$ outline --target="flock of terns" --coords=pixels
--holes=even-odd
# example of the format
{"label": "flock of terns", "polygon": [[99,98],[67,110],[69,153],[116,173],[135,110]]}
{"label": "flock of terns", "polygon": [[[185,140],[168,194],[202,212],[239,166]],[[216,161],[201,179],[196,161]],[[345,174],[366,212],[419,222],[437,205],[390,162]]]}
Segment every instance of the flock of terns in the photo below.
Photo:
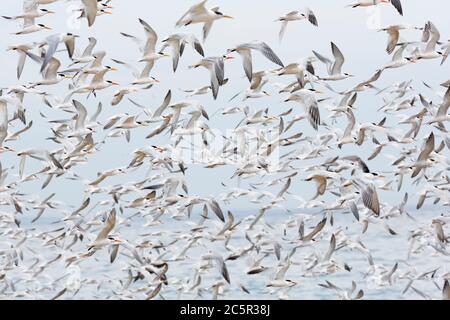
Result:
{"label": "flock of terns", "polygon": [[[221,12],[219,7],[209,8],[206,0],[192,6],[175,24],[181,30],[192,24],[203,24],[202,41],[192,33],[177,33],[161,38],[149,23],[139,18],[142,35],[121,34],[128,52],[136,52],[136,62],[126,62],[109,58],[111,53],[95,50],[101,39],[83,39],[72,33],[46,35],[38,42],[20,43],[21,36],[53,29],[40,21],[54,12],[44,7],[63,0],[25,0],[22,14],[4,17],[3,23],[21,22],[22,28],[15,33],[18,43],[7,48],[19,56],[16,76],[19,81],[27,64],[33,64],[40,72],[34,82],[3,88],[0,100],[0,298],[76,298],[79,291],[88,286],[99,292],[109,282],[115,289],[99,298],[163,298],[170,292],[176,292],[179,297],[220,298],[235,289],[252,298],[252,290],[263,290],[269,297],[300,298],[289,294],[296,286],[301,293],[302,278],[339,273],[363,273],[365,278],[378,274],[377,283],[382,288],[403,281],[406,291],[426,299],[432,296],[420,289],[421,283],[430,282],[443,299],[450,299],[449,270],[443,264],[422,273],[406,262],[378,265],[365,243],[364,235],[369,228],[378,228],[382,237],[400,237],[390,223],[405,216],[411,234],[403,235],[410,243],[409,256],[449,256],[450,216],[447,209],[450,203],[449,159],[450,139],[446,126],[449,120],[450,82],[443,83],[441,90],[428,86],[440,99],[435,100],[416,90],[408,80],[380,90],[375,84],[388,71],[429,60],[444,64],[450,52],[450,42],[444,43],[438,29],[430,20],[423,26],[392,25],[379,30],[388,34],[387,54],[393,55],[391,61],[375,70],[370,78],[340,92],[332,87],[337,82],[350,82],[354,76],[345,69],[345,46],[331,43],[331,53],[312,51],[310,56],[293,63],[285,63],[266,42],[250,41],[225,50],[222,56],[209,57],[205,53],[205,44],[213,32],[213,24],[232,17]],[[230,107],[215,111],[193,100],[172,101],[172,90],[167,93],[160,107],[144,105],[129,97],[156,88],[160,82],[151,72],[160,59],[169,58],[176,74],[184,52],[191,49],[200,60],[189,68],[205,68],[209,74],[204,87],[185,91],[188,98],[208,94],[213,99],[223,98],[219,90],[237,77],[245,75],[250,85],[228,101]],[[235,171],[230,181],[221,182],[229,191],[213,197],[190,194],[187,178],[191,164],[176,156],[177,149],[190,144],[202,152],[201,165],[208,171],[227,166]],[[103,171],[96,177],[82,177],[78,170],[115,138],[125,138],[124,143],[132,143],[131,132],[145,132],[147,141],[126,159],[123,167]],[[63,112],[67,117],[55,119],[45,116],[52,127],[48,140],[54,144],[53,149],[14,150],[15,141],[29,139],[37,129],[26,112],[28,96],[40,97],[44,104],[32,108],[50,107],[45,112]],[[56,192],[41,200],[24,193],[23,188],[32,181],[41,183],[42,193],[51,184],[62,180],[69,183],[81,182],[86,190],[76,207],[61,203]],[[209,124],[217,112],[223,116],[240,115],[244,118],[232,129],[234,137],[226,137],[218,155],[210,148],[215,135]],[[71,2],[79,4],[79,18],[91,27],[102,22],[102,16],[114,13],[110,1],[83,0]],[[380,118],[370,122],[359,122],[355,115],[361,93],[382,96],[385,103],[379,109]],[[282,114],[277,106],[256,111],[249,107],[236,106],[239,95],[245,104],[269,96],[267,85],[277,86],[279,97],[292,107]],[[319,29],[321,21],[311,9],[290,12],[275,20],[282,25],[278,41],[283,40],[288,24],[303,20]],[[347,290],[327,280],[317,284],[342,299],[363,299],[365,292],[355,280]],[[229,203],[241,198],[260,207],[257,212],[238,219]],[[348,250],[367,259],[367,269],[358,270],[339,258],[340,253]],[[390,4],[403,16],[400,0],[361,0],[350,5],[354,8]],[[101,119],[104,108],[120,108],[121,104],[129,104],[139,109],[139,114],[119,113],[107,119]],[[129,69],[132,74],[127,88],[109,80],[110,74],[119,69]],[[419,222],[415,213],[407,212],[410,205],[420,209],[431,205],[436,214],[425,223]],[[83,278],[84,269],[111,264],[118,272],[99,279],[101,270]],[[354,153],[345,153],[347,144],[357,149],[365,144],[373,147],[373,153],[366,160]],[[294,187],[296,180],[305,182],[317,191],[313,199],[303,199],[301,191]],[[344,213],[359,236],[351,237],[333,218]],[[376,172],[372,161],[381,155],[389,159],[390,172]],[[235,59],[242,60],[243,75],[227,75],[225,67]],[[184,278],[171,266],[194,265],[196,272]],[[142,225],[148,231],[130,238],[125,229],[134,224]],[[267,61],[266,70],[255,70],[253,55],[262,55]],[[288,198],[297,201],[300,212],[313,211],[317,214],[296,213],[284,206]],[[272,223],[264,217],[272,211],[279,215],[288,214],[282,223]],[[389,204],[382,197],[383,191],[396,192],[399,203]],[[64,98],[52,95],[52,87],[61,83],[67,86]],[[418,29],[418,39],[405,39],[400,35],[404,29]],[[93,102],[100,90],[110,93],[111,101]],[[404,180],[422,190],[417,195],[405,192]],[[139,181],[130,181],[126,176],[145,168]],[[56,264],[68,272],[60,277],[50,271]],[[30,172],[25,165],[30,162],[41,167],[39,171]],[[113,176],[120,176],[125,183],[108,184]],[[393,147],[399,151],[399,156],[390,155],[386,150]],[[248,141],[256,141],[258,148],[249,150]],[[260,289],[250,286],[258,281],[265,284]],[[87,46],[79,51],[79,42],[86,40]],[[338,127],[340,120],[347,123],[344,131]],[[199,144],[194,146],[193,137],[199,137]],[[71,62],[63,67],[62,58]],[[279,79],[290,79],[282,86]],[[271,158],[276,152],[278,161]]]}

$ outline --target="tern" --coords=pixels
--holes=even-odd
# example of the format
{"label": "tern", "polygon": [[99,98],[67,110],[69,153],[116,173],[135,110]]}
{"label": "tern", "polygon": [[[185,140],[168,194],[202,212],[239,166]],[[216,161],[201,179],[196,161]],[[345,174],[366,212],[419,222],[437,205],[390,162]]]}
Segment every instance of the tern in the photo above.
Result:
{"label": "tern", "polygon": [[10,148],[3,146],[3,144],[8,135],[8,110],[7,106],[10,101],[10,100],[2,96],[0,98],[0,154],[9,151],[13,151]]}
{"label": "tern", "polygon": [[202,45],[198,39],[192,34],[174,34],[163,40],[164,45],[159,52],[163,52],[167,47],[171,47],[171,54],[173,62],[173,70],[175,73],[178,67],[179,60],[183,53],[186,44],[191,44],[194,49],[203,57],[205,56]]}
{"label": "tern", "polygon": [[[55,58],[51,58],[49,62],[47,63],[46,67],[43,71],[43,79],[31,85],[31,89],[37,86],[45,86],[54,85],[59,83],[65,79],[70,78],[63,73],[59,71],[61,64],[60,60]],[[39,57],[30,52],[27,52],[27,55],[31,58],[37,63],[42,64],[44,60],[44,58]]]}
{"label": "tern", "polygon": [[331,60],[325,57],[313,50],[314,55],[323,63],[326,65],[328,73],[328,77],[320,77],[319,79],[327,81],[337,81],[346,79],[354,76],[347,73],[342,73],[342,68],[344,64],[345,60],[344,56],[338,47],[331,41],[331,47],[334,58],[334,62]]}
{"label": "tern", "polygon": [[76,56],[72,56],[73,61],[72,65],[81,64],[86,64],[94,61],[96,59],[93,55],[93,51],[98,42],[96,38],[92,37],[89,37],[89,43],[80,56],[74,57]]}
{"label": "tern", "polygon": [[[311,298],[323,298],[321,287],[330,298],[362,299],[369,288],[372,297],[450,299],[449,272],[443,267],[449,254],[450,217],[449,134],[450,81],[442,67],[450,51],[449,41],[428,18],[424,28],[411,27],[399,21],[385,27],[347,34],[338,34],[361,26],[350,9],[344,25],[330,23],[346,9],[335,7],[332,16],[324,14],[321,26],[332,25],[336,39],[332,39],[332,60],[319,54],[313,38],[320,30],[313,27],[299,37],[302,46],[268,46],[273,25],[258,19],[256,11],[240,12],[242,23],[232,32],[217,34],[209,32],[215,21],[227,17],[217,8],[208,9],[206,0],[195,5],[176,23],[171,11],[142,2],[116,14],[121,26],[136,22],[137,37],[98,18],[109,11],[111,0],[94,1],[72,0],[74,22],[89,21],[76,36],[59,23],[52,34],[32,32],[46,29],[44,23],[53,11],[56,20],[65,21],[64,0],[24,0],[22,11],[2,21],[24,21],[22,32],[29,40],[6,43],[0,100],[0,299],[67,299],[75,297],[90,299],[201,299],[205,297],[239,299],[251,292],[259,297],[298,298],[297,284],[308,287]],[[277,20],[281,25],[280,39],[291,20],[318,25],[316,15],[307,9],[288,13]],[[163,29],[173,23],[180,27],[192,24],[204,25],[204,39],[212,42],[204,47],[194,34],[176,33]],[[346,59],[335,43],[339,38],[355,65],[360,65],[357,82],[342,70]],[[402,12],[400,0],[355,0],[352,6],[372,8],[390,3]],[[228,65],[234,51],[243,58],[244,76],[240,65]],[[377,39],[378,31],[387,32],[388,44],[364,39]],[[317,61],[326,64],[326,77],[319,77]],[[384,50],[393,58],[380,68]],[[105,79],[115,70],[119,84]],[[23,68],[28,57],[37,64]],[[187,95],[200,100],[176,100]],[[269,10],[276,9],[274,5],[260,3]],[[255,41],[246,43],[250,30]],[[156,30],[166,33],[161,42]],[[164,63],[168,52],[173,62]],[[249,212],[237,209],[244,203]],[[109,66],[112,60],[121,70]],[[41,7],[52,4],[54,11]],[[185,64],[178,69],[181,56]]]}
{"label": "tern", "polygon": [[225,84],[225,61],[228,60],[235,59],[231,56],[227,55],[223,55],[222,57],[208,57],[203,59],[199,62],[191,66],[191,68],[205,67],[210,73],[211,85],[212,90],[214,99],[217,99],[219,91],[219,87]]}
{"label": "tern", "polygon": [[112,209],[110,213],[109,213],[105,222],[104,226],[96,238],[93,242],[89,247],[89,250],[95,249],[99,249],[103,247],[108,245],[117,244],[117,241],[113,238],[108,236],[113,229],[114,229],[116,222],[116,210]]}
{"label": "tern", "polygon": [[132,81],[131,85],[146,85],[148,89],[149,88],[153,85],[159,83],[159,80],[158,80],[152,76],[150,76],[150,73],[153,68],[154,63],[153,61],[149,62],[147,62],[142,72],[140,72],[130,64],[117,60],[113,59],[114,62],[125,66],[133,70],[133,76],[136,78]]}
{"label": "tern", "polygon": [[142,40],[131,35],[124,33],[120,33],[124,36],[130,38],[134,41],[140,46],[140,50],[142,53],[142,58],[138,61],[145,62],[150,64],[154,64],[156,60],[165,57],[170,56],[162,52],[156,52],[155,48],[158,40],[158,36],[152,27],[148,23],[141,19],[138,20],[144,28],[146,35],[146,39]]}
{"label": "tern", "polygon": [[79,36],[75,35],[71,33],[67,33],[65,34],[55,35],[47,37],[46,41],[39,46],[42,47],[46,44],[48,47],[46,51],[45,57],[41,67],[41,73],[45,69],[57,50],[60,43],[64,43],[65,45],[70,59],[72,59],[75,49],[75,41]]}
{"label": "tern", "polygon": [[435,137],[433,131],[426,140],[421,152],[420,152],[419,156],[415,165],[415,168],[413,172],[411,177],[413,178],[417,176],[425,167],[425,163],[428,159],[434,150],[435,146]]}
{"label": "tern", "polygon": [[393,5],[400,15],[403,15],[403,10],[402,5],[400,0],[359,0],[355,3],[348,5],[354,8],[361,7],[369,7],[379,5],[379,4],[390,3]]}
{"label": "tern", "polygon": [[287,102],[292,101],[296,101],[301,103],[305,106],[308,119],[312,127],[317,131],[321,122],[320,113],[317,99],[316,94],[321,92],[314,89],[301,89],[296,93],[292,95],[284,101]]}
{"label": "tern", "polygon": [[34,19],[38,18],[43,17],[49,14],[54,14],[55,12],[45,9],[36,9],[36,10],[24,12],[23,14],[15,16],[4,16],[2,17],[8,20],[15,20],[24,19],[24,25],[30,25],[34,24]]}
{"label": "tern", "polygon": [[105,74],[109,71],[113,71],[113,69],[107,69],[101,71],[95,75],[90,84],[80,86],[73,89],[65,99],[65,101],[68,101],[74,94],[85,93],[89,93],[98,91],[106,89],[112,86],[119,86],[119,84],[113,81],[109,80],[104,80],[104,78]]}
{"label": "tern", "polygon": [[46,9],[38,9],[40,3],[36,1],[32,0],[24,1],[23,8],[24,12],[20,15],[11,17],[7,16],[2,17],[9,20],[16,20],[23,19],[23,29],[15,34],[20,35],[32,33],[42,30],[47,29],[52,29],[42,24],[36,24],[35,21],[38,18],[45,16],[49,14],[53,14],[56,12]]}
{"label": "tern", "polygon": [[436,46],[439,42],[441,36],[439,31],[433,23],[430,21],[428,21],[424,28],[422,41],[427,43],[426,47],[424,51],[419,51],[415,54],[416,58],[421,59],[434,59],[443,57],[445,54],[440,51],[436,51]]}
{"label": "tern", "polygon": [[292,11],[281,17],[276,20],[275,22],[281,22],[281,28],[279,34],[279,41],[281,42],[284,36],[288,23],[292,21],[307,20],[313,25],[317,27],[318,27],[318,22],[316,17],[312,10],[308,8],[306,8],[304,12],[296,11]]}
{"label": "tern", "polygon": [[14,51],[18,53],[19,55],[19,60],[17,68],[17,79],[19,80],[22,74],[25,65],[27,54],[27,52],[35,48],[34,44],[20,44],[18,45],[13,45],[8,48],[8,51]]}
{"label": "tern", "polygon": [[236,52],[242,57],[244,70],[247,77],[250,82],[252,81],[253,72],[252,53],[252,49],[260,52],[268,59],[281,67],[285,67],[283,63],[269,46],[265,42],[255,41],[254,42],[241,44],[236,47],[232,49],[228,49],[228,52]]}
{"label": "tern", "polygon": [[214,22],[221,19],[233,19],[233,17],[226,15],[219,11],[220,7],[216,7],[209,9],[205,7],[207,0],[204,0],[194,5],[176,22],[176,27],[185,26],[192,24],[203,23],[203,41],[205,41],[209,34],[211,29]]}
{"label": "tern", "polygon": [[16,35],[26,35],[32,33],[33,33],[44,30],[52,30],[52,28],[44,24],[32,24],[30,25],[25,25],[23,29],[19,31],[14,33]]}
{"label": "tern", "polygon": [[276,74],[280,76],[287,75],[295,75],[299,84],[300,88],[304,88],[307,81],[311,82],[309,77],[315,73],[313,64],[314,60],[313,58],[309,58],[305,60],[297,63],[292,63],[288,65],[283,68],[276,71]]}
{"label": "tern", "polygon": [[387,33],[388,35],[388,42],[386,50],[388,54],[392,54],[394,51],[399,41],[400,35],[400,31],[406,29],[407,27],[403,25],[390,25],[379,30],[380,32],[383,31]]}

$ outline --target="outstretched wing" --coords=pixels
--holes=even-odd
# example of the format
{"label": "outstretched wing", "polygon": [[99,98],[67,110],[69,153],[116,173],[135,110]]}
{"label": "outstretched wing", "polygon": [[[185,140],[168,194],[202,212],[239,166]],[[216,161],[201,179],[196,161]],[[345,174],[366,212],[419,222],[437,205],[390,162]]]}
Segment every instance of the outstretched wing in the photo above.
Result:
{"label": "outstretched wing", "polygon": [[96,242],[100,240],[106,239],[108,235],[113,229],[115,225],[116,221],[116,211],[114,207],[111,212],[110,212],[103,228],[98,235],[95,241]]}
{"label": "outstretched wing", "polygon": [[400,0],[391,0],[391,4],[396,8],[399,13],[399,14],[403,16],[403,12],[402,5]]}
{"label": "outstretched wing", "polygon": [[308,8],[306,8],[306,14],[309,22],[315,26],[318,26],[318,22],[316,17],[312,10]]}
{"label": "outstretched wing", "polygon": [[43,72],[50,61],[56,52],[60,41],[59,35],[58,34],[47,37],[47,39],[46,39],[48,46],[45,56],[44,60],[41,67],[41,72]]}
{"label": "outstretched wing", "polygon": [[271,48],[264,42],[260,42],[258,43],[248,45],[249,48],[256,50],[260,52],[268,59],[274,63],[284,68],[284,64]]}
{"label": "outstretched wing", "polygon": [[96,19],[98,9],[97,5],[98,5],[96,0],[82,0],[83,5],[84,3],[85,8],[85,12],[88,22],[89,27],[91,27],[94,23]]}
{"label": "outstretched wing", "polygon": [[144,51],[146,53],[154,53],[157,40],[158,40],[158,35],[150,25],[142,19],[139,19],[139,21],[144,28],[145,32],[146,32],[147,40],[145,44]]}
{"label": "outstretched wing", "polygon": [[314,103],[309,106],[308,105],[307,111],[308,119],[313,128],[317,131],[321,121],[320,117],[320,113],[319,108],[317,103]]}
{"label": "outstretched wing", "polygon": [[184,20],[190,15],[200,14],[206,12],[207,10],[205,7],[207,0],[206,0],[201,1],[201,2],[190,7],[188,11],[176,22],[176,27],[179,27],[188,22]]}
{"label": "outstretched wing", "polygon": [[335,60],[334,64],[332,68],[332,75],[342,74],[341,73],[342,67],[345,61],[344,55],[342,53],[338,47],[332,42],[331,44],[333,56],[334,56]]}
{"label": "outstretched wing", "polygon": [[380,205],[376,189],[373,185],[369,185],[368,187],[361,190],[363,203],[365,206],[377,215],[381,214],[380,213]]}

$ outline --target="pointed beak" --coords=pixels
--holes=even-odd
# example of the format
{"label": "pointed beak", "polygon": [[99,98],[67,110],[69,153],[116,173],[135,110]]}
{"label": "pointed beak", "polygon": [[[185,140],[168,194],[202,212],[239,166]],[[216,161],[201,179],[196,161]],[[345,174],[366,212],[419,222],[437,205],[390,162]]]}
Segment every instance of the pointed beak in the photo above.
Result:
{"label": "pointed beak", "polygon": [[234,19],[234,17],[226,15],[224,15],[223,18],[228,19]]}
{"label": "pointed beak", "polygon": [[116,86],[120,86],[120,84],[115,82],[112,82],[112,85]]}
{"label": "pointed beak", "polygon": [[56,12],[49,10],[47,10],[47,13],[50,14],[55,14]]}
{"label": "pointed beak", "polygon": [[113,15],[112,14],[112,12],[104,11],[102,12],[105,14]]}
{"label": "pointed beak", "polygon": [[52,28],[47,26],[44,26],[44,28],[48,30],[52,30]]}
{"label": "pointed beak", "polygon": [[114,67],[111,67],[110,70],[113,71],[118,71],[120,70]]}

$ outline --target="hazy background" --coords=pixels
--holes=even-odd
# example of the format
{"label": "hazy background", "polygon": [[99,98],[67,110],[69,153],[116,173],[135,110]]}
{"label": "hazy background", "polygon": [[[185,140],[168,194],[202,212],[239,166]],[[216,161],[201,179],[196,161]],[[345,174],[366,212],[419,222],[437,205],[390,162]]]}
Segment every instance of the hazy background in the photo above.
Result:
{"label": "hazy background", "polygon": [[[227,49],[246,41],[259,40],[266,41],[286,64],[308,57],[313,49],[330,57],[330,41],[334,41],[345,55],[346,61],[343,71],[355,74],[356,78],[331,85],[337,90],[347,89],[366,79],[391,59],[385,52],[387,34],[369,28],[378,20],[373,18],[374,10],[345,8],[351,1],[333,0],[323,1],[268,1],[210,0],[208,7],[220,5],[221,11],[236,18],[216,22],[204,46],[206,56],[223,55]],[[41,32],[25,36],[10,35],[20,29],[19,23],[1,20],[0,87],[29,83],[40,79],[39,66],[28,60],[21,81],[16,81],[17,54],[5,51],[10,44],[41,41],[47,36],[59,32],[72,32],[81,36],[77,44],[77,52],[84,50],[90,35],[98,39],[96,50],[105,50],[109,53],[104,63],[115,66],[111,58],[126,61],[137,61],[139,57],[138,49],[132,42],[119,35],[120,31],[143,37],[143,30],[137,19],[142,18],[151,25],[162,39],[175,32],[193,32],[201,39],[201,25],[194,25],[179,29],[174,27],[176,21],[195,1],[161,1],[113,0],[113,15],[100,16],[91,29],[83,19],[79,30],[69,28],[67,21],[71,15],[70,9],[80,1],[63,1],[46,7],[59,13],[37,20],[55,29],[49,32]],[[151,73],[162,82],[149,90],[129,97],[153,109],[160,105],[168,89],[172,89],[174,102],[185,99],[185,94],[177,89],[193,89],[209,84],[209,76],[206,70],[188,70],[189,65],[198,61],[200,56],[188,48],[181,60],[177,73],[173,75],[171,59],[162,59],[157,64]],[[214,102],[210,95],[192,98],[202,103],[210,115],[222,107],[249,105],[253,111],[270,106],[270,113],[276,115],[293,107],[304,113],[299,105],[282,103],[284,96],[276,94],[277,89],[269,86],[265,89],[274,94],[272,97],[244,102],[237,100],[229,104],[229,97],[249,86],[244,76],[241,60],[238,56],[233,62],[227,63],[226,74],[231,83],[221,89],[219,99]],[[149,142],[143,139],[152,129],[151,128],[133,130],[131,143],[127,144],[124,138],[108,140],[101,153],[92,157],[86,165],[79,166],[74,170],[87,180],[93,180],[98,172],[129,165],[132,151],[147,144],[164,144],[169,142],[167,135]],[[449,37],[448,15],[450,4],[444,0],[413,1],[403,0],[405,17],[401,17],[391,5],[381,6],[378,13],[380,27],[392,24],[406,23],[422,27],[429,19],[440,29],[443,42]],[[414,88],[437,103],[441,100],[421,84],[422,80],[435,87],[448,79],[450,65],[439,66],[439,60],[427,61],[396,70],[386,71],[376,85],[380,88],[414,78]],[[53,150],[60,147],[45,139],[52,136],[50,127],[39,113],[50,119],[68,118],[68,114],[47,108],[39,98],[26,96],[27,120],[34,120],[33,128],[21,137],[20,141],[5,144],[19,151],[31,148],[43,148]],[[236,168],[204,169],[200,166],[189,166],[186,177],[192,195],[216,195],[229,190],[221,186],[221,182],[236,187],[236,181],[229,180]],[[85,184],[62,178],[52,182],[45,191],[39,191],[43,181],[31,181],[19,191],[26,193],[37,193],[36,197],[43,198],[57,191],[57,199],[75,207],[81,202]],[[139,114],[143,112],[125,100],[117,107],[110,106],[114,89],[108,89],[95,97],[76,96],[93,114],[99,100],[104,103],[104,111],[99,120],[103,122],[112,115],[119,113]],[[319,29],[304,21],[289,24],[282,45],[278,41],[279,23],[274,22],[280,15],[309,6],[319,19]],[[385,116],[375,111],[383,105],[382,97],[366,92],[358,96],[356,117],[358,122],[378,122]],[[210,127],[222,129],[233,128],[240,122],[241,116],[218,116],[211,119]],[[362,149],[349,146],[328,155],[348,155],[357,153],[365,160],[375,148],[369,141]],[[0,155],[3,166],[12,169],[7,182],[17,178],[19,159],[13,154]],[[403,192],[381,192],[381,200],[398,203],[406,190],[413,194],[421,189],[409,188],[409,179],[405,179]],[[121,68],[120,72],[108,74],[107,78],[127,87],[133,78],[129,69]],[[22,1],[4,0],[0,15],[14,15],[21,13]],[[128,183],[142,179],[147,172],[143,169],[123,177],[112,178],[103,184]],[[311,184],[297,182],[289,190],[308,199],[316,192]],[[382,154],[368,165],[375,172],[390,171],[387,160]],[[254,58],[254,71],[277,67],[255,53]],[[48,92],[63,97],[67,92],[67,82],[44,89]],[[314,135],[306,121],[301,121],[289,133],[303,132]],[[25,175],[39,170],[42,165],[35,160],[27,160]],[[401,33],[405,39],[419,41],[421,37],[420,31],[409,30]],[[233,202],[232,208],[249,209],[254,207],[246,200]],[[70,63],[65,53],[58,53],[64,68]],[[291,83],[292,78],[279,78],[277,82]],[[346,118],[336,124],[343,130],[346,124]],[[390,119],[387,125],[395,125],[398,119]],[[322,75],[325,71],[321,65],[316,71]],[[396,154],[392,147],[382,151]],[[423,130],[420,136],[425,137],[429,131]],[[327,116],[325,109],[321,107],[323,118]],[[298,204],[291,200],[289,206],[294,207]],[[312,162],[300,162],[300,167]],[[319,133],[327,133],[322,127]],[[11,132],[21,129],[12,127]],[[410,128],[406,126],[401,129],[406,131]],[[96,141],[103,137],[101,132]]]}

